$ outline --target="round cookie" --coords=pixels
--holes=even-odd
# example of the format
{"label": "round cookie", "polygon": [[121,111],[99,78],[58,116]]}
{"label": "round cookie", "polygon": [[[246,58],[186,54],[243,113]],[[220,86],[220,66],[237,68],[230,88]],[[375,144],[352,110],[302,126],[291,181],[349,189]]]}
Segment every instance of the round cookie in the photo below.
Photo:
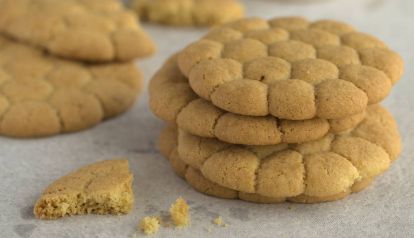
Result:
{"label": "round cookie", "polygon": [[326,119],[337,119],[363,112],[368,105],[378,103],[387,96],[393,86],[400,78],[403,72],[403,62],[400,56],[375,37],[357,31],[350,25],[340,22],[329,20],[310,22],[304,18],[290,17],[272,19],[267,21],[259,18],[250,18],[237,21],[212,30],[202,39],[189,45],[179,54],[178,63],[181,70],[188,79],[192,88],[199,96],[226,111],[248,116],[265,116],[270,114],[281,119],[298,120],[312,119],[316,117]]}
{"label": "round cookie", "polygon": [[387,111],[379,106],[374,105],[369,107],[366,118],[360,125],[346,135],[334,135],[330,134],[320,140],[299,144],[282,144],[275,146],[242,146],[229,144],[213,139],[199,137],[180,131],[178,137],[178,153],[180,158],[192,168],[200,170],[204,177],[217,184],[231,189],[247,193],[254,193],[268,197],[296,199],[307,199],[311,197],[328,197],[349,192],[352,186],[357,182],[373,178],[383,173],[397,157],[401,148],[400,139],[395,121]]}
{"label": "round cookie", "polygon": [[159,117],[167,121],[175,123],[182,129],[192,134],[203,137],[212,138],[217,138],[228,143],[254,145],[273,145],[281,143],[300,143],[315,140],[321,138],[330,132],[333,133],[339,133],[355,127],[364,117],[365,112],[356,114],[346,118],[329,120],[317,118],[299,121],[286,120],[282,120],[272,116],[261,117],[249,116],[244,116],[224,111],[216,107],[209,102],[196,96],[188,84],[188,82],[177,67],[176,59],[176,55],[172,56],[156,74],[150,82],[150,106],[153,112]]}
{"label": "round cookie", "polygon": [[170,25],[189,26],[193,25],[200,26],[205,26],[216,25],[240,19],[244,14],[244,6],[236,0],[130,0],[131,7],[137,11],[139,16],[143,19],[152,22]]}
{"label": "round cookie", "polygon": [[113,117],[125,111],[132,106],[142,86],[142,75],[133,63],[120,63],[93,65],[82,64],[53,57],[39,50],[26,45],[13,42],[0,36],[0,134],[13,137],[35,137],[46,136],[85,129],[93,126],[108,118]]}
{"label": "round cookie", "polygon": [[12,38],[23,41],[44,49],[51,53],[62,57],[84,61],[100,62],[119,61],[128,61],[138,57],[148,56],[154,52],[155,48],[154,44],[150,38],[141,28],[134,13],[125,9],[120,1],[114,0],[66,0],[62,1],[50,0],[1,0],[0,5],[0,32]]}
{"label": "round cookie", "polygon": [[277,198],[264,196],[254,193],[249,193],[241,192],[221,186],[205,178],[200,171],[189,166],[183,161],[181,159],[176,148],[177,144],[177,139],[172,139],[173,137],[177,138],[177,131],[175,127],[166,127],[161,134],[159,142],[160,150],[164,152],[169,151],[165,156],[169,160],[172,167],[178,176],[184,178],[195,190],[208,195],[228,199],[239,199],[250,202],[259,203],[279,203],[287,201],[302,203],[314,203],[327,202],[341,199],[352,193],[361,191],[370,185],[373,179],[364,179],[354,183],[354,185],[347,191],[330,196],[323,197],[303,196],[299,196],[291,198],[281,197]]}

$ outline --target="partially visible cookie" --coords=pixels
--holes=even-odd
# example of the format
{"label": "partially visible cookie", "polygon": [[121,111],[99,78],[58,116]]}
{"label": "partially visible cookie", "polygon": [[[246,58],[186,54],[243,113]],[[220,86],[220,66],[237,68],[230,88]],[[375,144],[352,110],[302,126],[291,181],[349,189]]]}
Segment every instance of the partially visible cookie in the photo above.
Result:
{"label": "partially visible cookie", "polygon": [[192,91],[187,81],[178,68],[176,60],[177,56],[175,55],[170,58],[156,74],[150,82],[150,106],[153,112],[159,117],[163,119],[177,124],[181,129],[198,136],[210,138],[217,138],[228,143],[254,145],[273,145],[281,143],[300,143],[315,140],[323,137],[328,133],[339,133],[355,127],[364,117],[366,111],[341,119],[331,120],[316,118],[299,121],[285,120],[279,119],[273,116],[260,117],[250,116],[244,116],[224,111],[218,108],[208,101],[197,97]]}
{"label": "partially visible cookie", "polygon": [[311,119],[317,117],[325,119],[337,119],[363,112],[368,105],[378,103],[386,97],[395,83],[400,79],[403,72],[403,60],[397,53],[389,49],[385,43],[370,35],[356,31],[353,27],[345,23],[329,20],[310,22],[304,18],[294,17],[267,19],[249,18],[230,23],[212,30],[202,39],[189,45],[179,54],[178,64],[196,94],[220,108],[226,111],[249,116],[265,116],[270,114],[281,119],[298,120]]}
{"label": "partially visible cookie", "polygon": [[244,6],[236,0],[131,0],[130,6],[137,11],[139,16],[143,19],[152,22],[170,25],[178,25],[187,26],[191,25],[202,26],[207,26],[216,25],[236,20],[244,16]]}
{"label": "partially visible cookie", "polygon": [[369,107],[366,118],[354,129],[347,134],[337,136],[330,134],[319,140],[300,144],[282,144],[274,146],[242,146],[229,144],[213,139],[199,137],[180,131],[178,137],[178,155],[184,163],[200,171],[207,179],[224,187],[247,193],[256,193],[263,196],[279,198],[300,199],[306,199],[310,197],[329,197],[348,192],[355,183],[376,177],[388,169],[390,165],[397,157],[401,148],[400,138],[396,124],[392,116],[380,106],[375,105]]}
{"label": "partially visible cookie", "polygon": [[148,56],[154,52],[154,44],[148,35],[141,29],[133,12],[125,9],[120,1],[114,0],[67,0],[63,1],[49,0],[2,0],[0,4],[0,32],[15,39],[26,42],[45,49],[52,54],[76,60],[105,62],[110,61],[126,61],[139,57]]}
{"label": "partially visible cookie", "polygon": [[36,203],[34,209],[35,217],[41,219],[55,219],[67,216],[93,213],[94,214],[122,214],[129,213],[133,207],[134,197],[132,187],[133,176],[129,170],[128,160],[108,160],[92,164],[79,169],[57,180],[48,186]]}
{"label": "partially visible cookie", "polygon": [[168,136],[162,132],[160,139],[161,145],[167,146],[163,148],[172,151],[166,158],[168,158],[172,167],[178,176],[184,178],[195,190],[208,195],[228,199],[239,199],[250,202],[259,203],[279,203],[287,201],[302,203],[314,203],[327,202],[342,199],[352,193],[361,191],[367,187],[372,183],[373,179],[363,179],[354,183],[352,187],[348,190],[334,195],[321,197],[309,196],[301,196],[288,198],[286,197],[269,197],[257,194],[258,193],[250,193],[240,192],[217,184],[205,178],[199,170],[187,165],[180,157],[176,147],[174,147],[174,142],[171,142],[169,133],[177,129],[173,127],[167,127],[163,132],[168,132]]}
{"label": "partially visible cookie", "polygon": [[78,63],[64,60],[49,55],[42,51],[23,44],[17,43],[0,36],[0,134],[15,137],[32,137],[47,136],[61,133],[77,131],[91,127],[99,123],[103,120],[123,113],[132,106],[142,87],[142,74],[133,63],[116,63],[95,65]]}

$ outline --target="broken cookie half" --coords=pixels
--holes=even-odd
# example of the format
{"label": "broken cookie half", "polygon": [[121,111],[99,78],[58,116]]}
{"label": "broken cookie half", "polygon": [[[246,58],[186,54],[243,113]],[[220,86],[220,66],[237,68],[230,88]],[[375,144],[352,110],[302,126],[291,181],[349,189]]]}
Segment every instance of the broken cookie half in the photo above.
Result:
{"label": "broken cookie half", "polygon": [[34,209],[35,216],[40,219],[55,219],[67,216],[86,214],[125,214],[130,212],[133,206],[134,198],[132,187],[133,176],[129,170],[128,160],[106,160],[89,165],[71,173],[59,179],[48,186],[36,203]]}

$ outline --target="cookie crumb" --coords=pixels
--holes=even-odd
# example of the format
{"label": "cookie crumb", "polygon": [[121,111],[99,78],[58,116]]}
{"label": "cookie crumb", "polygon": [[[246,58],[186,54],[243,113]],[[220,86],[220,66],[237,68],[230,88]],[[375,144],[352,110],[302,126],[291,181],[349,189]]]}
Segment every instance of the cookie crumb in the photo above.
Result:
{"label": "cookie crumb", "polygon": [[214,224],[215,224],[219,226],[221,226],[223,223],[221,216],[219,216],[213,220]]}
{"label": "cookie crumb", "polygon": [[157,217],[144,217],[141,221],[139,227],[146,235],[152,235],[158,232],[160,225],[160,219]]}
{"label": "cookie crumb", "polygon": [[188,225],[189,221],[189,207],[186,201],[181,197],[179,197],[175,202],[175,203],[171,205],[170,211],[170,215],[172,220],[177,227],[184,227]]}

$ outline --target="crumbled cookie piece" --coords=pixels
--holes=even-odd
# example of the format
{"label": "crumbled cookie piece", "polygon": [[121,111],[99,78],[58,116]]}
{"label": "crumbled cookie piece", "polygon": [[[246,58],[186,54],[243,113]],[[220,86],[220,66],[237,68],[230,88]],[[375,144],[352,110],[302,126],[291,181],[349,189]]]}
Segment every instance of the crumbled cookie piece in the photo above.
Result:
{"label": "crumbled cookie piece", "polygon": [[179,197],[175,202],[175,203],[171,205],[170,211],[170,215],[173,222],[177,227],[184,227],[188,225],[189,223],[189,206],[185,200],[181,197]]}
{"label": "crumbled cookie piece", "polygon": [[139,228],[147,235],[152,235],[158,232],[158,231],[160,227],[160,219],[157,217],[144,217],[141,221],[139,225]]}
{"label": "crumbled cookie piece", "polygon": [[224,225],[223,224],[222,218],[223,217],[219,216],[213,220],[213,223],[217,225],[218,226]]}
{"label": "crumbled cookie piece", "polygon": [[34,208],[34,215],[40,219],[55,219],[67,216],[93,213],[94,214],[125,214],[130,212],[133,206],[134,198],[132,188],[133,175],[129,171],[128,160],[108,160],[92,164],[77,170],[57,180],[48,187],[37,201]]}

